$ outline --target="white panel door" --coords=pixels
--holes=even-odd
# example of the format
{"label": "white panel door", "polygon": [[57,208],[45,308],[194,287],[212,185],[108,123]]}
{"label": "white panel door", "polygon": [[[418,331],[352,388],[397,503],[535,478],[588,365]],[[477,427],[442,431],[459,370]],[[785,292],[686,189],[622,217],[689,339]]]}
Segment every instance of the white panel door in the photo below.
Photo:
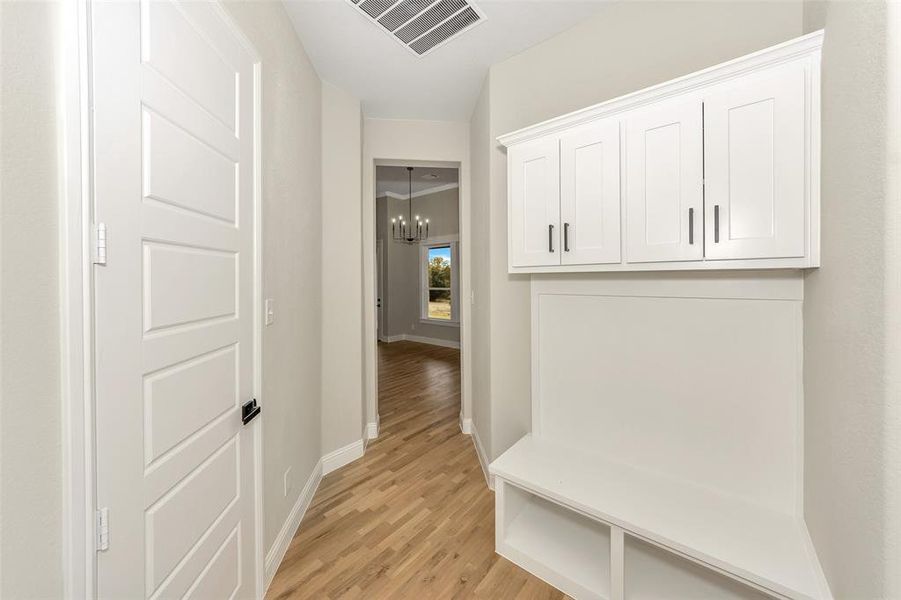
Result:
{"label": "white panel door", "polygon": [[703,200],[703,157],[702,104],[698,98],[665,101],[632,113],[627,116],[625,143],[626,176],[625,189],[626,228],[626,262],[650,262],[700,260],[704,254],[701,224]]}
{"label": "white panel door", "polygon": [[98,553],[98,595],[102,598],[248,598],[258,596],[254,485],[254,448],[260,420],[243,427],[240,406],[253,395],[254,155],[254,59],[226,22],[216,3],[147,1],[93,2],[94,186],[95,219],[108,225],[108,262],[94,270],[95,301],[97,504],[109,511],[109,548]]}
{"label": "white panel door", "polygon": [[508,156],[509,208],[511,212],[509,238],[510,265],[515,267],[560,265],[560,236],[559,141],[554,137],[535,140],[510,147]]}
{"label": "white panel door", "polygon": [[562,264],[588,264],[619,263],[621,259],[620,230],[620,142],[618,118],[580,125],[561,136],[561,214],[563,238],[561,260]]}
{"label": "white panel door", "polygon": [[790,258],[805,256],[806,179],[808,174],[806,159],[806,62],[796,62],[720,85],[705,96],[705,166],[706,188],[705,201],[706,257],[712,259]]}

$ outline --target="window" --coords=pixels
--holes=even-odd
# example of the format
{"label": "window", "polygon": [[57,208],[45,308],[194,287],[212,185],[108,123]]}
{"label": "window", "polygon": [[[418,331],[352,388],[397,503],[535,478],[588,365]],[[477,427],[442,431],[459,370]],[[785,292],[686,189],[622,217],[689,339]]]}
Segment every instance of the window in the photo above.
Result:
{"label": "window", "polygon": [[422,245],[421,254],[423,266],[422,273],[422,319],[434,322],[457,323],[456,288],[457,284],[456,261],[456,242],[445,242]]}

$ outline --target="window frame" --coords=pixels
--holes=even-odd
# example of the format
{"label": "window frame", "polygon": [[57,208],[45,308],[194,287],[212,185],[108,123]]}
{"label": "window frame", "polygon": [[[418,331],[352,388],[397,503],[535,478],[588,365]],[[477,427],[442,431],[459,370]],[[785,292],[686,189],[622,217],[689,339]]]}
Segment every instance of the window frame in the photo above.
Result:
{"label": "window frame", "polygon": [[[429,239],[420,243],[419,259],[420,265],[420,282],[419,286],[420,304],[420,322],[429,324],[458,327],[460,322],[459,311],[459,236],[443,236]],[[429,251],[434,248],[440,248],[449,246],[451,254],[451,318],[448,320],[429,317],[428,310],[429,290],[438,288],[430,288],[428,284],[429,280],[428,273]]]}

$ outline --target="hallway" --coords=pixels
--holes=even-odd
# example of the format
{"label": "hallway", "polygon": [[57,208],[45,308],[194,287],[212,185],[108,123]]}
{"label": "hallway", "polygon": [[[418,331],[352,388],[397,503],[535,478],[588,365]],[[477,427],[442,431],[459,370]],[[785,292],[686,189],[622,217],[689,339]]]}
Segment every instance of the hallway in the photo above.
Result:
{"label": "hallway", "polygon": [[460,378],[458,350],[409,342],[379,344],[379,407],[381,430],[379,438],[370,444],[363,458],[325,477],[266,595],[269,600],[288,598],[563,598],[559,592],[494,553],[493,493],[487,488],[471,439],[459,432]]}

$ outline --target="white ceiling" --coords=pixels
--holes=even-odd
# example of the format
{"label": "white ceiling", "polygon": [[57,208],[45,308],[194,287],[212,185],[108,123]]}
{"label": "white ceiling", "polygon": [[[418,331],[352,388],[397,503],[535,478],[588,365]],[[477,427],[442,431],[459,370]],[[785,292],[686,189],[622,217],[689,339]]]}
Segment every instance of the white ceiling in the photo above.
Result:
{"label": "white ceiling", "polygon": [[[436,188],[446,189],[458,184],[458,170],[454,168],[443,168],[415,167],[412,175],[412,188],[414,196],[423,194]],[[408,173],[405,166],[377,166],[376,171],[376,184],[377,196],[381,197],[388,193],[404,199],[409,196],[409,188]],[[431,175],[438,176],[433,178]]]}
{"label": "white ceiling", "polygon": [[304,46],[320,77],[345,89],[361,99],[367,117],[468,121],[489,66],[524,50],[574,25],[599,11],[604,4],[601,0],[472,0],[487,15],[487,20],[423,57],[415,56],[346,0],[283,0]]}

